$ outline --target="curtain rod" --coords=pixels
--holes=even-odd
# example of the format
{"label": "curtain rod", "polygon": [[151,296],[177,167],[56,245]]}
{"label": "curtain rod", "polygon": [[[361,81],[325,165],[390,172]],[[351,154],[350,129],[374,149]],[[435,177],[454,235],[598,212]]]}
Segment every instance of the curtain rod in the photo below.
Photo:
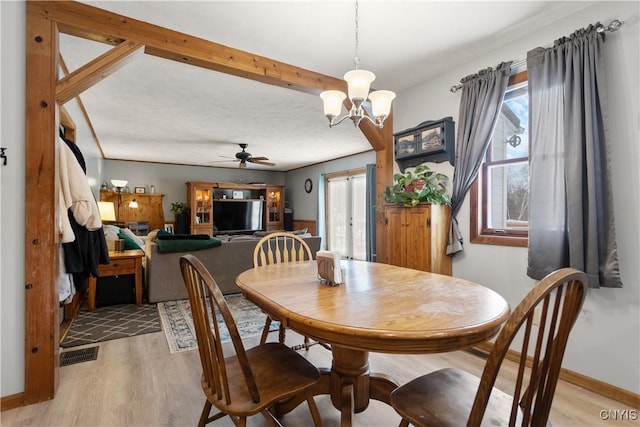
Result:
{"label": "curtain rod", "polygon": [[[605,26],[599,23],[597,24],[596,29],[597,33],[609,32],[613,32],[618,31],[624,22],[619,20],[615,19],[609,25]],[[450,91],[451,93],[455,93],[462,88],[462,84],[451,86]],[[522,64],[526,63],[526,59],[522,60],[514,61],[511,67],[516,68]]]}

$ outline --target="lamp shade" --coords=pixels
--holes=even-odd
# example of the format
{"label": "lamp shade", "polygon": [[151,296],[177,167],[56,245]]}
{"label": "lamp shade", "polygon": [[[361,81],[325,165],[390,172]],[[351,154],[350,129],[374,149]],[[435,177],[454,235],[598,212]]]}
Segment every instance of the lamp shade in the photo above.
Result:
{"label": "lamp shade", "polygon": [[350,100],[365,100],[368,96],[371,83],[375,80],[375,74],[369,71],[356,69],[348,72],[344,75],[344,79],[347,81],[348,87],[348,95]]}
{"label": "lamp shade", "polygon": [[125,180],[112,179],[111,182],[114,187],[116,187],[121,188],[126,186],[128,182],[129,181]]}
{"label": "lamp shade", "polygon": [[324,112],[325,116],[329,116],[336,117],[340,114],[342,107],[342,103],[347,95],[340,91],[334,90],[329,90],[321,93],[320,96],[323,101],[324,108]]}
{"label": "lamp shade", "polygon": [[113,202],[101,201],[97,202],[101,220],[104,221],[116,221],[115,208]]}
{"label": "lamp shade", "polygon": [[133,199],[129,204],[129,208],[137,209],[139,207],[138,205],[138,201],[137,203],[136,199]]}
{"label": "lamp shade", "polygon": [[386,90],[381,90],[373,92],[368,95],[372,105],[372,112],[374,117],[385,117],[385,118],[389,115],[391,108],[391,104],[396,95],[394,92]]}

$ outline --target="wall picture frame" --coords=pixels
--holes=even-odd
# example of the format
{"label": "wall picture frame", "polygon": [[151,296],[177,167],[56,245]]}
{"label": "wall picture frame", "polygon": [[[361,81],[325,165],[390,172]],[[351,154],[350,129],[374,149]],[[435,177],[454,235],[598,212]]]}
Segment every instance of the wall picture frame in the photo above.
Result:
{"label": "wall picture frame", "polygon": [[145,194],[146,190],[145,187],[135,187],[134,190],[135,193],[138,194]]}

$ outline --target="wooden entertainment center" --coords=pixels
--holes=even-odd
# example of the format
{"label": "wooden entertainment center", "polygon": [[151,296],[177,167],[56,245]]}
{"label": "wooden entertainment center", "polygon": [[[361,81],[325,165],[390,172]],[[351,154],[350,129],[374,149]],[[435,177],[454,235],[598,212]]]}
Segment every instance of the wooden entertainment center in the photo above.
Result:
{"label": "wooden entertainment center", "polygon": [[[252,205],[260,206],[263,228],[268,231],[284,230],[284,186],[261,184],[244,184],[198,181],[186,182],[187,188],[187,203],[190,208],[190,234],[204,234],[213,235],[225,232],[222,230],[216,230],[216,219],[213,212],[225,206],[230,207],[234,204]],[[235,228],[247,228],[238,226]]]}

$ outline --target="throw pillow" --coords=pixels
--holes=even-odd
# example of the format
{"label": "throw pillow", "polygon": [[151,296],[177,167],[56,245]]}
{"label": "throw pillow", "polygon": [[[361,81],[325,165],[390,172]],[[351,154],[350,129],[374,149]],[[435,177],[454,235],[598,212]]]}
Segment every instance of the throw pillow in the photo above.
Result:
{"label": "throw pillow", "polygon": [[144,250],[144,246],[145,245],[141,246],[128,235],[122,231],[121,231],[118,236],[120,239],[124,240],[124,249],[126,250],[130,250],[139,249]]}
{"label": "throw pillow", "polygon": [[121,231],[130,237],[140,248],[144,248],[145,247],[145,243],[142,238],[136,235],[133,231],[128,228],[123,228]]}

